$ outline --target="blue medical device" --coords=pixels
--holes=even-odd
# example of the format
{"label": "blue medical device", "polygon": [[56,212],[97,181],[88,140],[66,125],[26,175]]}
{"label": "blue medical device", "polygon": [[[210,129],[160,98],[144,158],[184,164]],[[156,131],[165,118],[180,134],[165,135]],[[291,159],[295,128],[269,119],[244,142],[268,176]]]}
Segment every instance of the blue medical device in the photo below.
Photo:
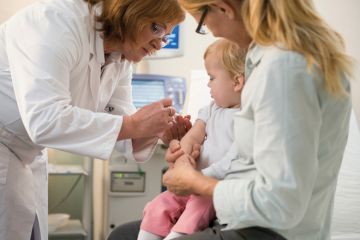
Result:
{"label": "blue medical device", "polygon": [[173,101],[173,105],[178,114],[182,112],[186,94],[186,83],[185,79],[180,77],[160,75],[146,74],[134,74],[132,80],[132,88],[133,102],[136,108],[140,108],[148,104],[167,97],[171,98]]}
{"label": "blue medical device", "polygon": [[170,35],[168,35],[169,43],[164,47],[155,53],[151,55],[146,57],[146,59],[156,59],[171,58],[180,57],[184,55],[184,33],[183,24],[182,24],[175,26],[175,27]]}

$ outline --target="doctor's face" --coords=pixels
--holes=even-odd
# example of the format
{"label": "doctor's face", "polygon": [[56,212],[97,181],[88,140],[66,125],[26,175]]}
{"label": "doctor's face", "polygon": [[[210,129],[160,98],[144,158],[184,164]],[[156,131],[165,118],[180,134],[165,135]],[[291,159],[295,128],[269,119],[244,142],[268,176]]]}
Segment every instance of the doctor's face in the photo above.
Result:
{"label": "doctor's face", "polygon": [[168,36],[172,31],[175,25],[171,24],[152,23],[147,25],[146,25],[144,29],[139,35],[136,43],[126,39],[120,47],[120,51],[125,59],[130,61],[137,62],[141,61],[145,57],[153,54],[164,46],[168,43]]}

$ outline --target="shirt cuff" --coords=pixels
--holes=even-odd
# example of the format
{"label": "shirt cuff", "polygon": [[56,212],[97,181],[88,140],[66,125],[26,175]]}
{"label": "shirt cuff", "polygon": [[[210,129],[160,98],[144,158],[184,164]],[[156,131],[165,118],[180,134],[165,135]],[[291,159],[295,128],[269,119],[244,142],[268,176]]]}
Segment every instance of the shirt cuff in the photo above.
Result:
{"label": "shirt cuff", "polygon": [[152,156],[153,155],[157,145],[158,141],[158,140],[156,137],[153,142],[149,143],[149,145],[143,149],[142,149],[138,151],[134,152],[134,158],[136,162],[145,162],[149,160]]}
{"label": "shirt cuff", "polygon": [[132,140],[130,139],[124,139],[126,140],[121,140],[116,142],[115,146],[115,150],[121,153],[127,160],[134,161],[135,159],[133,155],[133,151]]}

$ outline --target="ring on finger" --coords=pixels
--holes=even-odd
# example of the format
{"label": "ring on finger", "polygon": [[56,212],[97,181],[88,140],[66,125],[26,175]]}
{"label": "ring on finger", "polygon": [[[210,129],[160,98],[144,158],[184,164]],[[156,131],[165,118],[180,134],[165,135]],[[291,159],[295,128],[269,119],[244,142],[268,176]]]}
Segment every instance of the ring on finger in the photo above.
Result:
{"label": "ring on finger", "polygon": [[167,108],[169,109],[169,116],[171,117],[173,115],[172,112],[172,108],[171,107]]}

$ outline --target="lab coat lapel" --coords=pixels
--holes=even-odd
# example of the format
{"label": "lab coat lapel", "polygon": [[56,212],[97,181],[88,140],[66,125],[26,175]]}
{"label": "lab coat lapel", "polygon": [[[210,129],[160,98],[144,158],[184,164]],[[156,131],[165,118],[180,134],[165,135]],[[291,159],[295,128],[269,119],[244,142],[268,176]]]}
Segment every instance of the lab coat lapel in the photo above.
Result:
{"label": "lab coat lapel", "polygon": [[98,101],[98,91],[100,83],[101,71],[101,65],[97,63],[93,54],[92,53],[90,57],[89,68],[89,81],[91,92],[93,99],[94,104],[95,102],[95,109]]}
{"label": "lab coat lapel", "polygon": [[101,77],[101,68],[105,61],[104,56],[104,51],[103,40],[100,35],[100,33],[93,28],[92,27],[92,31],[90,31],[90,48],[89,71],[89,77],[91,93],[95,104],[95,109],[97,109],[99,100],[99,92]]}

